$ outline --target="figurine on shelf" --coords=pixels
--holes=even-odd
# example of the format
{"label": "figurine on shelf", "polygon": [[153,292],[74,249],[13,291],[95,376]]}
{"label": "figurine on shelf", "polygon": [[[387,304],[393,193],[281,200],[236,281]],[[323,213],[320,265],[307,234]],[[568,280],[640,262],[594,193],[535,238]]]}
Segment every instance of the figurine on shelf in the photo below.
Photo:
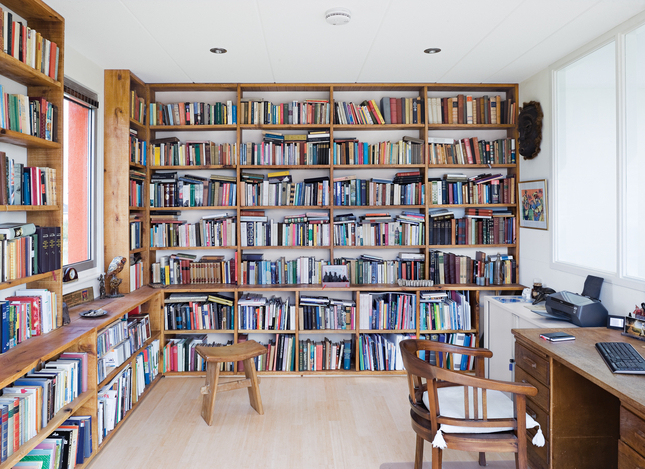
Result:
{"label": "figurine on shelf", "polygon": [[99,299],[103,299],[107,298],[106,294],[105,281],[105,275],[101,274],[98,279],[99,283],[99,288],[100,294]]}
{"label": "figurine on shelf", "polygon": [[118,278],[117,274],[121,272],[126,262],[126,258],[121,256],[115,256],[109,265],[107,272],[105,276],[105,286],[108,290],[107,298],[117,298],[125,295],[118,293],[118,286],[122,283],[122,279]]}

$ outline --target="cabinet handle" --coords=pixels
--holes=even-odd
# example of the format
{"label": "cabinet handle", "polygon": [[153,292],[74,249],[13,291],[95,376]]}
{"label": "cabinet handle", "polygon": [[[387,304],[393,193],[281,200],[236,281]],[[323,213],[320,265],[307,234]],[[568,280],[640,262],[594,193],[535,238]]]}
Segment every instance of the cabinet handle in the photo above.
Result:
{"label": "cabinet handle", "polygon": [[526,362],[533,368],[536,369],[537,367],[537,366],[536,362],[535,362],[529,358],[525,356],[524,355],[523,360]]}

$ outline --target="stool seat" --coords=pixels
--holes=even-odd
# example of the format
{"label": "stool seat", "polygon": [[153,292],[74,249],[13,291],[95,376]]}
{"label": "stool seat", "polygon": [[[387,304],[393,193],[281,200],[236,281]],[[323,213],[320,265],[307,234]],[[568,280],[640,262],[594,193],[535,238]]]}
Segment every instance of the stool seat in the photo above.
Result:
{"label": "stool seat", "polygon": [[[232,345],[217,347],[199,346],[194,349],[206,362],[207,375],[206,380],[206,385],[200,389],[203,396],[201,415],[208,425],[212,425],[214,418],[214,408],[217,392],[244,388],[248,388],[250,404],[260,415],[264,414],[259,388],[260,380],[256,372],[254,357],[267,353],[267,348],[252,340]],[[244,371],[246,379],[219,383],[220,363],[225,362],[236,362],[241,360],[244,365]]]}
{"label": "stool seat", "polygon": [[267,353],[267,348],[252,340],[227,346],[218,347],[198,346],[194,350],[207,362],[213,362],[217,363],[224,362],[232,362],[241,361]]}

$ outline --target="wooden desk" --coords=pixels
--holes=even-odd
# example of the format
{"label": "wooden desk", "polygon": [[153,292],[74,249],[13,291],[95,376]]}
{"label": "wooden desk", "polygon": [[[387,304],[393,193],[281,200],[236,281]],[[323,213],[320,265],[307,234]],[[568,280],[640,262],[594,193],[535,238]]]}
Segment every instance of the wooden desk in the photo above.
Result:
{"label": "wooden desk", "polygon": [[547,443],[542,449],[529,444],[529,464],[531,468],[571,469],[575,468],[624,469],[645,468],[645,375],[614,375],[606,365],[594,346],[596,342],[624,341],[630,343],[645,357],[645,342],[623,336],[617,331],[604,328],[568,328],[562,330],[577,337],[575,341],[552,343],[542,339],[538,336],[547,329],[515,329],[516,382],[529,382],[538,388],[538,395],[527,400],[527,412],[532,414],[541,424]]}

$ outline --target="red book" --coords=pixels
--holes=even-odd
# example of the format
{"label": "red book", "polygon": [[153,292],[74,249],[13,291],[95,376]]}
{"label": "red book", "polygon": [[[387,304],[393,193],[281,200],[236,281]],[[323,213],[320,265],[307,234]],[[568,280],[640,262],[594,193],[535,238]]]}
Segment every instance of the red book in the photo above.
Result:
{"label": "red book", "polygon": [[20,48],[21,46],[22,54],[22,62],[25,63],[27,62],[27,29],[26,25],[21,25],[21,38],[20,36],[21,43]]}
{"label": "red book", "polygon": [[49,77],[53,79],[55,78],[56,74],[56,53],[57,47],[56,43],[52,42],[51,43],[50,59],[49,68]]}
{"label": "red book", "polygon": [[396,107],[396,98],[390,98],[390,119],[392,124],[394,124],[398,123],[398,115]]}

